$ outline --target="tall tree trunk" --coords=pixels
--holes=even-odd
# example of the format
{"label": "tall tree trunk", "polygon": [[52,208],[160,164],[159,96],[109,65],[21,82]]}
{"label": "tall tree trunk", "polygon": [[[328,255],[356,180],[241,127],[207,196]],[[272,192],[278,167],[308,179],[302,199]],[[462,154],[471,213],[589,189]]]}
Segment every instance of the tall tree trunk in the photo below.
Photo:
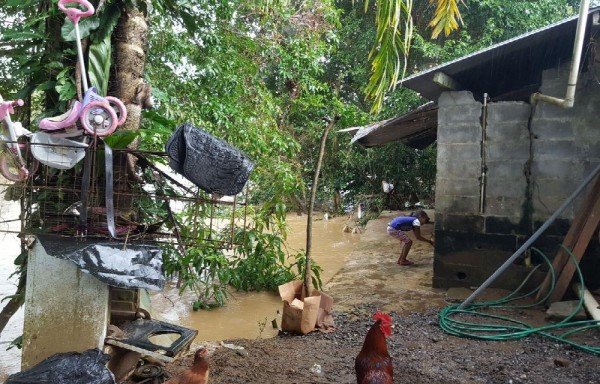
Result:
{"label": "tall tree trunk", "polygon": [[[141,110],[150,103],[150,86],[144,82],[144,75],[148,44],[148,32],[149,28],[148,19],[139,9],[126,7],[122,11],[115,33],[114,71],[109,86],[109,93],[117,97],[125,104],[127,111],[127,121],[118,129],[125,130],[139,130],[141,122]],[[114,160],[114,189],[116,193],[129,191],[128,181],[135,177],[134,168],[135,164],[132,156],[116,153]],[[122,194],[116,203],[118,208],[130,209],[133,202],[130,194]],[[129,146],[133,149],[137,148],[137,140]]]}
{"label": "tall tree trunk", "polygon": [[[50,36],[54,38],[46,38],[44,42],[44,56],[49,57],[54,57],[63,52],[65,42],[60,38],[61,34],[61,28],[64,22],[64,15],[57,13],[55,15],[44,18],[44,24],[46,36]],[[53,110],[59,105],[59,96],[57,91],[54,88],[45,90],[44,95],[44,106],[46,110]],[[37,10],[38,14],[42,15],[43,14],[49,15],[49,10],[56,6],[54,1],[49,0],[43,0],[39,2]],[[46,80],[51,81],[55,81],[60,69],[54,66],[46,66]]]}
{"label": "tall tree trunk", "polygon": [[310,293],[311,279],[311,258],[312,236],[312,217],[317,187],[321,165],[325,150],[325,146],[328,134],[335,125],[338,119],[337,116],[328,122],[328,125],[324,131],[321,138],[319,155],[318,158],[311,188],[310,203],[309,201],[307,220],[307,230],[306,253],[306,258],[304,282],[304,296],[308,297]]}
{"label": "tall tree trunk", "polygon": [[115,96],[119,98],[125,105],[129,116],[121,129],[135,130],[139,129],[141,118],[141,112],[144,101],[140,97],[148,85],[144,83],[144,75],[148,44],[148,32],[149,28],[148,19],[139,9],[131,8],[124,8],[115,32],[115,58],[114,74],[109,88]]}

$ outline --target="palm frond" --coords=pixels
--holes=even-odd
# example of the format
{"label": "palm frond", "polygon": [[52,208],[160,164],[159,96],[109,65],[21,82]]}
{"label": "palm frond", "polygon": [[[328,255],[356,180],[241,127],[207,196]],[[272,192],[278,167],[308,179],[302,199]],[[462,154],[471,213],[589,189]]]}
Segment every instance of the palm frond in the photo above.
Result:
{"label": "palm frond", "polygon": [[[369,55],[372,73],[365,90],[366,97],[374,100],[371,112],[380,112],[386,92],[394,89],[399,78],[404,76],[407,58],[410,48],[413,24],[411,13],[412,11],[413,0],[380,0],[377,4],[376,21],[377,31],[375,43]],[[368,6],[367,0],[364,7]]]}
{"label": "palm frond", "polygon": [[463,23],[461,15],[458,6],[459,1],[464,4],[463,0],[434,0],[430,0],[430,5],[435,1],[437,2],[433,20],[428,25],[433,28],[432,35],[433,39],[437,38],[443,31],[446,37],[454,30],[458,29],[459,23]]}

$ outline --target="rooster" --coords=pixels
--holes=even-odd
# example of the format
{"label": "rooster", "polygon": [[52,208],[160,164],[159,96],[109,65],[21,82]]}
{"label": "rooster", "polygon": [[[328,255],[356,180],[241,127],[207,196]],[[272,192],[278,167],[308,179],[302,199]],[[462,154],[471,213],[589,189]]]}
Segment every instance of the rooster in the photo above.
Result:
{"label": "rooster", "polygon": [[366,336],[361,350],[355,360],[355,368],[358,384],[393,384],[393,370],[392,359],[387,351],[386,337],[390,336],[392,332],[391,325],[392,319],[388,314],[378,311],[373,317],[375,322],[369,330]]}
{"label": "rooster", "polygon": [[168,380],[163,384],[208,384],[209,369],[208,362],[206,359],[208,352],[206,348],[200,348],[195,353],[193,366],[187,369],[179,375]]}

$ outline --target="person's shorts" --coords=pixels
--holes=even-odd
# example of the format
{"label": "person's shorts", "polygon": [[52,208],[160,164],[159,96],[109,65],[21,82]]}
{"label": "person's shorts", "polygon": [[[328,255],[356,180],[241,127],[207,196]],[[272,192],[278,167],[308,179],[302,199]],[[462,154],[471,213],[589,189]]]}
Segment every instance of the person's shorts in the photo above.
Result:
{"label": "person's shorts", "polygon": [[397,230],[390,226],[388,226],[387,229],[387,233],[393,237],[397,239],[406,244],[411,244],[412,242],[413,241],[409,238],[405,232],[401,230]]}

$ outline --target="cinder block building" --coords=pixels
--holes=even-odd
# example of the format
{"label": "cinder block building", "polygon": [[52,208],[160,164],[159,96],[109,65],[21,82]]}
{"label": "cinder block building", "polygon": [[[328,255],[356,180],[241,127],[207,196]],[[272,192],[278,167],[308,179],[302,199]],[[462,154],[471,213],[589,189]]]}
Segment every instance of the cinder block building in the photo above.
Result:
{"label": "cinder block building", "polygon": [[[579,17],[571,18],[406,78],[401,85],[419,93],[430,102],[414,112],[360,129],[352,140],[367,147],[398,141],[420,149],[437,141],[437,167],[435,205],[435,230],[434,287],[479,286],[551,217],[600,163],[600,127],[596,114],[600,112],[600,54],[595,38],[599,31],[600,7],[589,9],[581,40],[582,54],[578,55],[576,34]],[[562,212],[532,245],[552,259],[580,209],[589,187]],[[538,252],[525,252],[492,286],[514,289],[531,270],[527,262],[543,263]],[[600,251],[596,229],[581,264],[588,287],[600,286]],[[545,274],[542,268],[529,284],[538,285]],[[574,91],[573,107],[565,106],[569,93]],[[571,84],[574,74],[577,78],[576,84]]]}

